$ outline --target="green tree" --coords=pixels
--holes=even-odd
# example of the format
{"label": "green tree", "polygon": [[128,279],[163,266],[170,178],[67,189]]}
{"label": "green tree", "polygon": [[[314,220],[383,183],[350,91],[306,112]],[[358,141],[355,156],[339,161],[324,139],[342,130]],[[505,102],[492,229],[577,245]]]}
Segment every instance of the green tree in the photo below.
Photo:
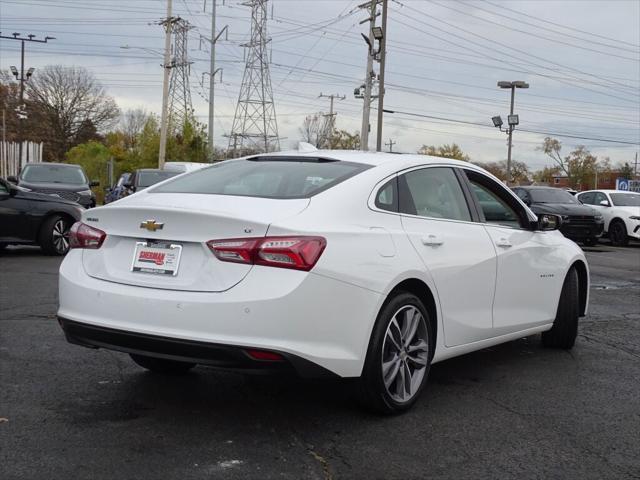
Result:
{"label": "green tree", "polygon": [[631,165],[630,163],[626,162],[618,167],[619,177],[631,180],[634,176],[634,169]]}
{"label": "green tree", "polygon": [[418,154],[440,157],[465,161],[469,161],[470,157],[462,151],[460,147],[454,143],[452,144],[445,144],[438,147],[432,145],[430,146],[424,145],[418,150]]}
{"label": "green tree", "polygon": [[104,195],[104,188],[108,186],[108,162],[111,157],[109,149],[103,144],[96,141],[89,141],[89,142],[78,145],[69,150],[66,154],[66,162],[82,166],[87,175],[91,181],[96,180],[100,182],[100,187],[95,187],[94,192],[96,195],[98,203],[102,203]]}
{"label": "green tree", "polygon": [[[513,183],[517,184],[528,183],[531,179],[531,174],[527,166],[524,162],[512,161],[511,167],[511,171]],[[485,169],[504,182],[507,177],[507,164],[506,160],[498,162],[481,163],[477,162],[475,164]]]}
{"label": "green tree", "polygon": [[360,150],[360,134],[356,132],[352,134],[345,130],[337,130],[337,128],[329,138],[329,149],[350,150]]}
{"label": "green tree", "polygon": [[538,147],[538,150],[542,151],[555,162],[559,171],[567,175],[570,187],[579,189],[593,185],[595,178],[595,174],[598,163],[598,159],[584,146],[578,146],[567,155],[563,157],[561,153],[562,149],[562,144],[556,139],[550,137],[546,137],[542,146]]}

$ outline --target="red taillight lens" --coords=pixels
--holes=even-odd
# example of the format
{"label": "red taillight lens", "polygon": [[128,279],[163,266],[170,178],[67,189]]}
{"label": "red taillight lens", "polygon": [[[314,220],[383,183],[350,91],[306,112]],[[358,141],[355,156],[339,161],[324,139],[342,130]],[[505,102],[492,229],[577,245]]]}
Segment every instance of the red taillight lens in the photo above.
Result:
{"label": "red taillight lens", "polygon": [[72,227],[69,234],[70,248],[99,249],[103,243],[106,237],[106,233],[101,230],[95,228],[81,222],[76,222]]}
{"label": "red taillight lens", "polygon": [[206,243],[215,256],[221,261],[279,267],[308,271],[316,264],[326,246],[326,241],[323,237],[301,236],[292,236],[288,237],[270,237],[220,240],[212,240]]}
{"label": "red taillight lens", "polygon": [[255,360],[266,361],[284,361],[284,357],[279,354],[274,352],[261,350],[251,349],[247,349],[246,352],[251,358]]}

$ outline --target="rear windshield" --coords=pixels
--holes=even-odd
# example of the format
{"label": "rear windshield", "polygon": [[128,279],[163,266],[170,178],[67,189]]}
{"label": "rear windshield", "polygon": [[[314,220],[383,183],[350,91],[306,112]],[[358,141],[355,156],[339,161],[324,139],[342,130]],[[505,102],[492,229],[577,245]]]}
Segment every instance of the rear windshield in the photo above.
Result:
{"label": "rear windshield", "polygon": [[177,175],[181,172],[173,171],[142,171],[138,173],[138,187],[148,187],[172,177]]}
{"label": "rear windshield", "polygon": [[88,184],[87,180],[81,168],[76,166],[67,166],[39,164],[37,165],[28,165],[23,168],[20,177],[24,182],[39,183],[55,183],[79,185]]}
{"label": "rear windshield", "polygon": [[338,161],[327,161],[320,159],[301,159],[282,157],[259,157],[255,159],[225,161],[214,166],[193,172],[152,190],[157,193],[188,193],[230,195],[268,198],[285,199],[307,198],[332,187],[364,170],[368,169],[369,165]]}

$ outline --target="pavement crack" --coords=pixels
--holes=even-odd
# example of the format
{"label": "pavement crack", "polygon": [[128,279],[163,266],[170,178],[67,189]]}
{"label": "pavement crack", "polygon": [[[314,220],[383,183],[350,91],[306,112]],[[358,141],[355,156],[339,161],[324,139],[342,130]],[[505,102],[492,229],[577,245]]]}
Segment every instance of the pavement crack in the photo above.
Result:
{"label": "pavement crack", "polygon": [[640,355],[624,348],[618,345],[607,342],[592,336],[587,335],[583,333],[580,333],[579,336],[590,342],[597,343],[609,347],[613,349],[627,354],[632,356],[636,358],[640,358]]}
{"label": "pavement crack", "polygon": [[314,450],[312,446],[307,446],[307,450],[310,455],[321,464],[323,471],[325,480],[332,480],[333,478],[330,470],[328,461],[323,456],[319,454]]}

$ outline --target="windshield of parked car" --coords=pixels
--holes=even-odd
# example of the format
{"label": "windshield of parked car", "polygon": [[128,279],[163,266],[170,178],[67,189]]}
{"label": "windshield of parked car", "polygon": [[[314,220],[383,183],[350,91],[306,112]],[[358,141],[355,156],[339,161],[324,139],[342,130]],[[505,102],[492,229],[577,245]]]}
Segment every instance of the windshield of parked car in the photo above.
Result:
{"label": "windshield of parked car", "polygon": [[212,194],[284,199],[307,198],[336,185],[370,166],[362,164],[311,158],[273,157],[260,157],[252,159],[228,161],[190,173],[164,185],[153,189],[153,192],[170,193],[189,193]]}
{"label": "windshield of parked car", "polygon": [[142,171],[138,173],[138,187],[142,187],[145,188],[180,174],[180,172],[172,171],[164,171],[159,170],[155,171]]}
{"label": "windshield of parked car", "polygon": [[548,188],[541,188],[537,189],[532,189],[528,190],[533,203],[544,203],[567,204],[576,204],[580,203],[576,198],[569,193],[560,189]]}
{"label": "windshield of parked car", "polygon": [[640,206],[640,194],[632,193],[622,194],[624,193],[612,193],[610,195],[614,206]]}
{"label": "windshield of parked car", "polygon": [[36,165],[28,165],[23,168],[20,177],[21,181],[32,183],[56,183],[78,185],[82,185],[88,183],[83,171],[80,167],[76,166],[38,164]]}

